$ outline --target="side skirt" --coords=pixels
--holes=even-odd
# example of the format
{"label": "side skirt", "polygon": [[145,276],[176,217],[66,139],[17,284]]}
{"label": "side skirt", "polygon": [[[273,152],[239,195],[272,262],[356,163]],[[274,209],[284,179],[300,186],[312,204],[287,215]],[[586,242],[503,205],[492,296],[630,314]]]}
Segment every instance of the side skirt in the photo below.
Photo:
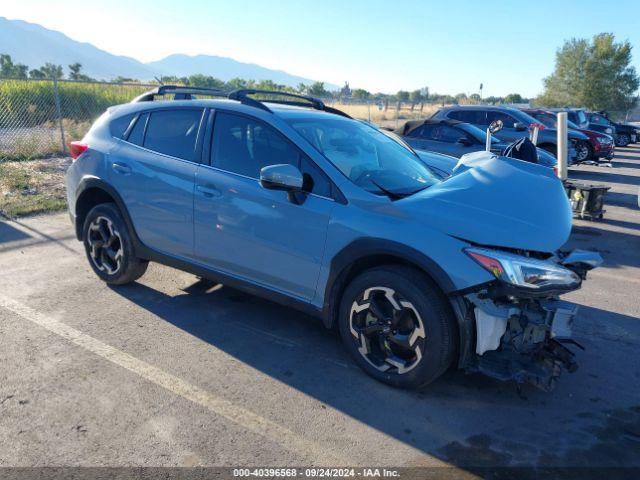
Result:
{"label": "side skirt", "polygon": [[146,260],[158,263],[202,277],[242,291],[255,296],[295,309],[313,317],[322,318],[322,310],[307,302],[273,290],[237,278],[204,266],[196,264],[161,253],[151,249],[141,244],[139,241],[135,241],[135,251],[137,256]]}

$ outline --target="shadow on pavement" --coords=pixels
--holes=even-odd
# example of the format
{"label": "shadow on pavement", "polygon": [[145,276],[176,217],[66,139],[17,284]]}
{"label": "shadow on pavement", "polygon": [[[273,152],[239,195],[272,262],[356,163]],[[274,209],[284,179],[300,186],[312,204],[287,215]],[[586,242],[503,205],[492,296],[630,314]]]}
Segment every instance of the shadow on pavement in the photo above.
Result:
{"label": "shadow on pavement", "polygon": [[[624,184],[636,186],[640,186],[640,177],[636,176],[617,173],[612,173],[616,170],[608,169],[601,171],[571,170],[569,176],[572,179],[580,180],[592,183],[602,183],[608,185],[612,183],[617,184]],[[607,175],[603,179],[603,174]]]}
{"label": "shadow on pavement", "polygon": [[639,157],[635,157],[623,155],[616,155],[615,163],[614,164],[616,168],[627,168],[640,169],[640,163],[619,161],[621,160],[618,159],[639,160],[640,160],[640,158]]}
{"label": "shadow on pavement", "polygon": [[604,261],[604,266],[613,268],[618,267],[640,267],[640,230],[635,234],[600,228],[600,223],[634,229],[638,229],[638,223],[612,219],[605,217],[602,221],[594,222],[587,226],[583,225],[574,225],[569,241],[563,246],[562,250],[580,249],[600,252]]}
{"label": "shadow on pavement", "polygon": [[0,243],[6,243],[31,238],[31,236],[24,232],[15,228],[8,223],[4,221],[0,220]]}
{"label": "shadow on pavement", "polygon": [[[610,411],[606,392],[613,382],[606,374],[590,376],[587,372],[614,369],[617,383],[638,384],[640,374],[632,368],[616,365],[614,358],[601,361],[581,352],[579,359],[592,364],[574,374],[564,376],[556,392],[546,393],[525,386],[520,396],[513,384],[500,382],[478,375],[467,375],[459,371],[450,371],[423,392],[397,390],[377,382],[358,369],[342,348],[338,335],[325,329],[320,322],[296,311],[201,279],[185,289],[185,293],[172,297],[140,283],[121,287],[112,287],[113,291],[168,322],[263,373],[371,427],[432,456],[469,470],[508,465],[551,466],[573,465],[590,466],[613,465],[617,466],[640,465],[640,456],[636,455],[640,444],[640,407]],[[610,312],[609,321],[627,321]],[[629,354],[616,352],[622,359],[629,359]],[[420,466],[422,457],[417,456],[414,466]],[[596,337],[592,342],[604,342]]]}

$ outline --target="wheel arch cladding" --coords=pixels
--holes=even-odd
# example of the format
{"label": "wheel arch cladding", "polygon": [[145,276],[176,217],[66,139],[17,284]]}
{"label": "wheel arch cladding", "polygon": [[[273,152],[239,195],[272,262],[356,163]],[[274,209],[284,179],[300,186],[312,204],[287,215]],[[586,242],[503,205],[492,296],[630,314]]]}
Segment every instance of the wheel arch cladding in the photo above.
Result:
{"label": "wheel arch cladding", "polygon": [[102,180],[97,178],[87,178],[82,180],[79,186],[75,206],[75,232],[78,240],[82,240],[83,233],[82,231],[85,219],[88,213],[97,205],[104,203],[115,203],[122,215],[127,226],[133,234],[134,240],[137,240],[128,212],[121,198],[114,188]]}
{"label": "wheel arch cladding", "polygon": [[370,268],[383,265],[404,265],[415,268],[423,273],[446,296],[455,290],[454,284],[446,272],[434,261],[426,255],[408,246],[392,241],[380,239],[359,239],[346,246],[332,259],[324,297],[323,316],[323,321],[328,328],[333,328],[336,324],[342,293],[350,281],[362,272]]}

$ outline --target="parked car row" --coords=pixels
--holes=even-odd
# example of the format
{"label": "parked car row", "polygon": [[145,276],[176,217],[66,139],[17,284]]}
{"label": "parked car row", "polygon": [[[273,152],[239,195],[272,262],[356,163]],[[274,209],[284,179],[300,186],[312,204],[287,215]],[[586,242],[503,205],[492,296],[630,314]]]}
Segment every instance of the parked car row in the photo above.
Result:
{"label": "parked car row", "polygon": [[557,112],[562,111],[567,112],[568,121],[569,153],[569,164],[590,161],[609,160],[613,158],[615,145],[623,146],[640,141],[640,128],[632,125],[617,124],[610,121],[604,112],[590,112],[577,108],[558,109],[526,108],[519,109],[503,106],[475,105],[471,106],[454,106],[440,109],[427,120],[412,120],[395,129],[395,133],[415,149],[424,152],[434,152],[459,158],[468,153],[486,149],[486,129],[492,122],[502,121],[502,129],[491,138],[491,152],[500,154],[504,152],[509,143],[530,135],[532,128],[537,126],[539,130],[537,140],[538,163],[553,168],[557,163]]}
{"label": "parked car row", "polygon": [[[569,129],[580,132],[588,137],[588,141],[579,143],[576,148],[576,160],[578,163],[588,160],[597,160],[602,158],[609,159],[613,159],[614,149],[614,138],[609,134],[587,128],[582,128],[571,120],[567,120]],[[548,110],[531,108],[522,110],[535,118],[546,127],[555,129],[557,126],[557,114]]]}

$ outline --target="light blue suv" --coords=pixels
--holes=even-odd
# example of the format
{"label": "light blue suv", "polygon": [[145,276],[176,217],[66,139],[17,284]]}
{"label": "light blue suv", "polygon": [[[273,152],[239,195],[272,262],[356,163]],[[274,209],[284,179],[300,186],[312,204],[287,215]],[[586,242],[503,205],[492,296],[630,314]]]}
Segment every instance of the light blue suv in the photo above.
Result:
{"label": "light blue suv", "polygon": [[441,180],[403,143],[310,97],[247,89],[226,94],[214,90],[162,86],[125,105],[112,107],[98,119],[82,141],[70,144],[74,162],[66,175],[69,213],[93,271],[108,284],[124,284],[142,277],[149,261],[160,262],[289,305],[321,318],[328,328],[337,328],[353,359],[374,378],[399,387],[420,387],[433,381],[453,364],[468,371],[479,371],[494,377],[532,383],[546,390],[552,387],[562,367],[575,369],[573,355],[566,347],[576,307],[558,299],[559,294],[579,288],[587,270],[597,265],[597,258],[585,252],[561,253],[556,250],[567,240],[571,227],[571,210],[561,182],[547,168],[482,152],[467,156],[446,180]]}

